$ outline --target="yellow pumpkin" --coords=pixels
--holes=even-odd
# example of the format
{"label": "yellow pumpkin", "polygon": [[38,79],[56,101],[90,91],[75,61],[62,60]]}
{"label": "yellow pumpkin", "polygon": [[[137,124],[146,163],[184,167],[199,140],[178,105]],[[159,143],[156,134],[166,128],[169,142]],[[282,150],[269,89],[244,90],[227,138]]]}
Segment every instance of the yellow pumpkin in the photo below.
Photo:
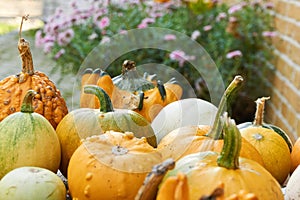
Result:
{"label": "yellow pumpkin", "polygon": [[136,138],[133,133],[129,132],[124,133],[111,131],[109,131],[104,134],[93,136],[86,138],[74,153],[70,161],[68,169],[68,183],[70,192],[73,199],[88,200],[96,200],[103,199],[107,200],[124,199],[133,199],[142,185],[145,178],[151,170],[152,166],[156,165],[162,161],[160,153],[154,148],[148,144],[145,138]]}
{"label": "yellow pumpkin", "polygon": [[45,168],[55,173],[56,173],[59,167],[61,159],[61,150],[59,140],[55,131],[48,120],[43,116],[34,112],[33,103],[33,98],[36,94],[36,92],[32,90],[28,90],[22,102],[21,110],[10,115],[0,122],[0,179],[8,172],[16,168],[26,166],[33,166]]}
{"label": "yellow pumpkin", "polygon": [[141,115],[131,110],[123,109],[114,109],[109,97],[103,89],[95,85],[86,85],[84,88],[84,92],[97,96],[101,105],[100,109],[84,108],[76,109],[66,115],[59,124],[56,130],[61,145],[62,159],[60,169],[63,175],[67,176],[67,169],[70,158],[76,149],[80,144],[80,140],[92,135],[102,134],[106,131],[111,130],[122,132],[130,131],[134,133],[136,137],[145,137],[150,144],[155,147],[157,146],[156,138],[150,123]]}
{"label": "yellow pumpkin", "polygon": [[[224,187],[224,197],[229,197],[234,194],[238,194],[242,190],[248,193],[253,193],[258,199],[267,200],[283,200],[284,198],[281,187],[275,178],[263,167],[255,161],[248,159],[239,157],[241,146],[241,135],[233,120],[225,116],[222,120],[224,124],[223,128],[224,136],[224,145],[220,153],[208,151],[187,155],[176,162],[175,168],[167,172],[161,184],[158,192],[158,196],[165,191],[170,191],[170,189],[161,190],[165,187],[164,184],[168,184],[167,179],[171,177],[176,177],[180,172],[187,176],[189,200],[197,200],[204,195],[211,194],[221,181],[223,183],[228,187]],[[174,186],[170,183],[170,187]]]}
{"label": "yellow pumpkin", "polygon": [[[222,134],[220,134],[220,117],[224,110],[226,103],[226,101],[241,85],[244,79],[240,76],[236,76],[234,79],[225,91],[220,103],[215,119],[214,123],[212,127],[206,125],[190,126],[186,126],[178,128],[172,131],[164,137],[161,140],[158,145],[158,149],[162,154],[164,159],[171,158],[177,160],[188,154],[209,150],[214,151],[220,152],[223,145]],[[264,165],[263,161],[258,151],[247,141],[243,138],[242,143],[243,143],[241,152],[241,156],[247,158],[257,161],[259,164]]]}
{"label": "yellow pumpkin", "polygon": [[291,168],[291,155],[289,146],[287,142],[282,135],[277,132],[272,128],[263,125],[262,115],[263,113],[265,101],[269,98],[260,98],[256,101],[257,105],[257,109],[254,123],[247,126],[243,125],[242,126],[238,126],[241,132],[243,138],[244,138],[254,146],[258,151],[260,153],[264,163],[265,168],[275,177],[280,184],[284,183],[290,172]]}

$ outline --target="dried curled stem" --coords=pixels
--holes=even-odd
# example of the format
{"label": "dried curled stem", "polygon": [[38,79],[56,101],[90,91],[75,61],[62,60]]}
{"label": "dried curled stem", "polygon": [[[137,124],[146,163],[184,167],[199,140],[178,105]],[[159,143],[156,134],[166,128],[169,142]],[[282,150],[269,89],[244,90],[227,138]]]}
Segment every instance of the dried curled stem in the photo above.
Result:
{"label": "dried curled stem", "polygon": [[19,33],[18,49],[22,60],[22,72],[25,73],[30,74],[28,75],[33,75],[34,73],[33,63],[32,54],[31,54],[29,42],[25,40],[25,39],[21,37],[22,35],[22,28],[24,20],[28,20],[29,16],[30,15],[24,15],[22,18]]}

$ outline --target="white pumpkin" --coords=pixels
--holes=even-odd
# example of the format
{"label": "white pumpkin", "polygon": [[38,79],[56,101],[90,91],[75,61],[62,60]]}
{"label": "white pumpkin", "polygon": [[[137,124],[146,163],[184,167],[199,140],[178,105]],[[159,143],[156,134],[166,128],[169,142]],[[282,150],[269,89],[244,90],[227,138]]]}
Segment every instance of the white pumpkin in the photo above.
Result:
{"label": "white pumpkin", "polygon": [[291,175],[290,178],[289,178],[285,188],[285,200],[295,200],[300,199],[300,183],[299,185],[300,179],[300,168],[299,165]]}
{"label": "white pumpkin", "polygon": [[184,126],[193,125],[213,125],[214,119],[217,112],[217,107],[211,103],[207,101],[197,98],[189,98],[185,99],[182,99],[171,103],[164,107],[154,119],[151,124],[152,127],[155,133],[157,138],[157,142],[159,143],[161,139],[171,131]]}
{"label": "white pumpkin", "polygon": [[1,179],[0,184],[0,200],[66,200],[66,188],[62,180],[56,174],[49,170],[44,168],[29,166],[17,168],[9,172]]}

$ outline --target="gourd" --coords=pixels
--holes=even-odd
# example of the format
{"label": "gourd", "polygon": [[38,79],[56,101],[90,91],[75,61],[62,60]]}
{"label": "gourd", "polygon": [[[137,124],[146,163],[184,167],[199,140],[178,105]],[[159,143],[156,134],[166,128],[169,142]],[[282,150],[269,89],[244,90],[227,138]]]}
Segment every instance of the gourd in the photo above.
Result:
{"label": "gourd", "polygon": [[0,122],[0,179],[8,172],[16,168],[24,166],[34,166],[48,169],[56,173],[60,165],[61,153],[60,144],[58,138],[54,129],[46,118],[39,114],[33,111],[32,99],[36,94],[36,92],[32,90],[28,90],[22,103],[21,110],[10,115]]}
{"label": "gourd", "polygon": [[[122,66],[122,73],[117,76],[112,78],[106,73],[102,73],[97,81],[97,85],[104,89],[108,93],[115,108],[124,108],[133,110],[146,118],[150,122],[153,120],[162,108],[172,102],[176,101],[180,99],[182,95],[182,88],[178,85],[174,79],[171,80],[164,84],[160,81],[151,80],[151,78],[142,76],[137,72],[135,62],[129,60],[125,60]],[[97,108],[97,102],[94,107]]]}
{"label": "gourd", "polygon": [[68,109],[65,101],[60,92],[56,87],[54,83],[47,77],[47,75],[39,71],[35,71],[34,69],[31,51],[30,50],[29,42],[22,38],[21,35],[23,20],[27,19],[26,15],[22,19],[19,36],[18,49],[20,53],[20,57],[22,58],[22,71],[18,74],[9,76],[0,81],[0,121],[1,121],[10,114],[20,111],[22,101],[28,89],[34,89],[37,93],[33,103],[34,111],[42,115],[50,122],[54,129],[64,116],[68,113]]}
{"label": "gourd", "polygon": [[300,167],[297,167],[290,176],[285,188],[285,199],[288,200],[294,200],[299,199],[300,193],[299,180],[300,182]]}
{"label": "gourd", "polygon": [[252,193],[256,195],[258,199],[269,200],[283,200],[284,198],[280,185],[277,181],[263,166],[252,160],[245,158],[239,157],[242,144],[241,143],[241,135],[238,128],[236,126],[234,120],[224,115],[222,120],[224,136],[224,145],[220,153],[209,151],[201,152],[188,155],[182,158],[176,162],[175,168],[167,172],[161,184],[157,195],[160,196],[161,188],[163,188],[168,178],[177,176],[177,174],[182,173],[186,175],[188,183],[189,200],[196,200],[205,195],[210,194],[217,187],[220,182],[224,183],[227,187],[224,188],[224,197],[228,197],[233,194],[236,194],[243,190],[247,193]]}
{"label": "gourd", "polygon": [[299,166],[300,162],[300,137],[298,137],[295,142],[292,149],[291,156],[291,171],[290,171],[291,173]]}
{"label": "gourd", "polygon": [[133,199],[142,185],[145,178],[151,170],[152,166],[156,165],[162,161],[160,153],[147,142],[145,138],[136,138],[132,132],[126,132],[124,133],[112,131],[108,131],[104,134],[91,136],[83,140],[81,145],[76,150],[71,158],[68,169],[68,182],[70,193],[73,199],[87,200],[96,200],[103,199],[107,200],[124,199]]}
{"label": "gourd", "polygon": [[65,116],[56,129],[57,134],[61,144],[62,159],[60,169],[63,175],[67,176],[67,169],[70,158],[76,149],[80,144],[80,140],[92,135],[102,134],[106,131],[111,130],[122,132],[130,131],[134,133],[136,137],[145,137],[149,144],[156,148],[157,145],[156,138],[150,123],[141,115],[131,110],[125,109],[114,109],[110,99],[106,92],[101,88],[95,85],[86,85],[84,88],[84,93],[96,95],[101,105],[100,109],[84,108],[75,109]]}
{"label": "gourd", "polygon": [[66,188],[62,180],[54,173],[44,168],[28,166],[17,168],[9,172],[1,179],[0,184],[0,200],[41,200],[45,199],[50,200],[66,200]]}
{"label": "gourd", "polygon": [[165,136],[172,131],[181,127],[188,126],[197,125],[201,124],[202,125],[212,125],[217,112],[217,107],[211,103],[207,101],[197,98],[185,98],[187,99],[182,99],[173,102],[169,104],[162,108],[162,109],[154,119],[151,123],[151,125],[156,135],[159,144],[161,140]]}
{"label": "gourd", "polygon": [[[236,76],[229,85],[226,89],[221,99],[215,118],[214,123],[212,127],[208,125],[198,125],[184,126],[176,129],[172,131],[162,138],[158,145],[158,151],[160,151],[164,159],[171,158],[177,160],[189,154],[207,150],[216,151],[221,151],[223,145],[223,141],[222,136],[220,129],[220,118],[225,108],[226,100],[240,87],[243,82],[243,78],[240,76]],[[243,139],[242,144],[241,156],[244,157],[255,160],[262,165],[264,165],[263,161],[258,151],[250,143]]]}
{"label": "gourd", "polygon": [[[240,130],[243,138],[244,138],[254,146],[260,153],[264,163],[265,168],[277,179],[280,184],[283,184],[290,172],[291,166],[291,157],[289,145],[290,141],[287,135],[281,130],[277,126],[275,130],[274,127],[263,123],[263,114],[265,102],[268,98],[262,97],[263,98],[258,98],[256,102],[257,106],[256,114],[255,115],[255,119],[253,123],[249,123],[238,125],[238,127]],[[281,132],[277,132],[278,129]]]}
{"label": "gourd", "polygon": [[84,85],[96,85],[100,75],[100,69],[96,69],[94,70],[90,68],[86,68],[88,69],[85,69],[81,77],[81,86],[80,105],[81,108],[99,108],[99,102],[95,97],[94,99],[94,95],[84,93]]}

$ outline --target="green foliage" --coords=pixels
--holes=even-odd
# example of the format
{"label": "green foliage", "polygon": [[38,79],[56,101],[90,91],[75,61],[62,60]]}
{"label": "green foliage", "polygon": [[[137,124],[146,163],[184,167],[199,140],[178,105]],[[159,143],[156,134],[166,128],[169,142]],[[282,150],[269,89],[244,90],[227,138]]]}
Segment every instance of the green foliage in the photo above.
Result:
{"label": "green foliage", "polygon": [[[70,73],[77,73],[83,61],[95,47],[123,31],[139,28],[154,27],[166,28],[185,34],[202,45],[212,58],[219,70],[224,81],[224,85],[228,85],[234,75],[240,74],[247,78],[249,95],[256,95],[257,73],[267,67],[265,61],[272,58],[272,49],[269,44],[274,34],[272,16],[270,12],[271,6],[266,3],[252,3],[247,1],[231,6],[213,1],[199,0],[197,4],[185,4],[174,0],[167,3],[156,3],[149,1],[143,1],[139,3],[128,1],[120,1],[116,4],[111,3],[107,5],[98,1],[91,1],[87,9],[82,9],[73,3],[71,15],[73,18],[67,17],[59,10],[49,19],[44,28],[38,31],[36,35],[36,43],[40,46],[58,62],[55,70],[60,70],[61,74]],[[110,64],[107,70],[113,77],[120,74],[122,61],[126,59],[135,60],[139,65],[151,62],[164,64],[177,70],[194,86],[198,84],[202,90],[195,86],[195,91],[199,98],[209,99],[209,95],[202,77],[195,70],[189,61],[194,59],[191,52],[180,52],[182,57],[172,58],[172,52],[156,49],[149,48],[135,50],[124,54]],[[65,34],[65,38],[60,37],[61,34],[69,31],[69,35]],[[109,42],[105,44],[110,49]]]}

